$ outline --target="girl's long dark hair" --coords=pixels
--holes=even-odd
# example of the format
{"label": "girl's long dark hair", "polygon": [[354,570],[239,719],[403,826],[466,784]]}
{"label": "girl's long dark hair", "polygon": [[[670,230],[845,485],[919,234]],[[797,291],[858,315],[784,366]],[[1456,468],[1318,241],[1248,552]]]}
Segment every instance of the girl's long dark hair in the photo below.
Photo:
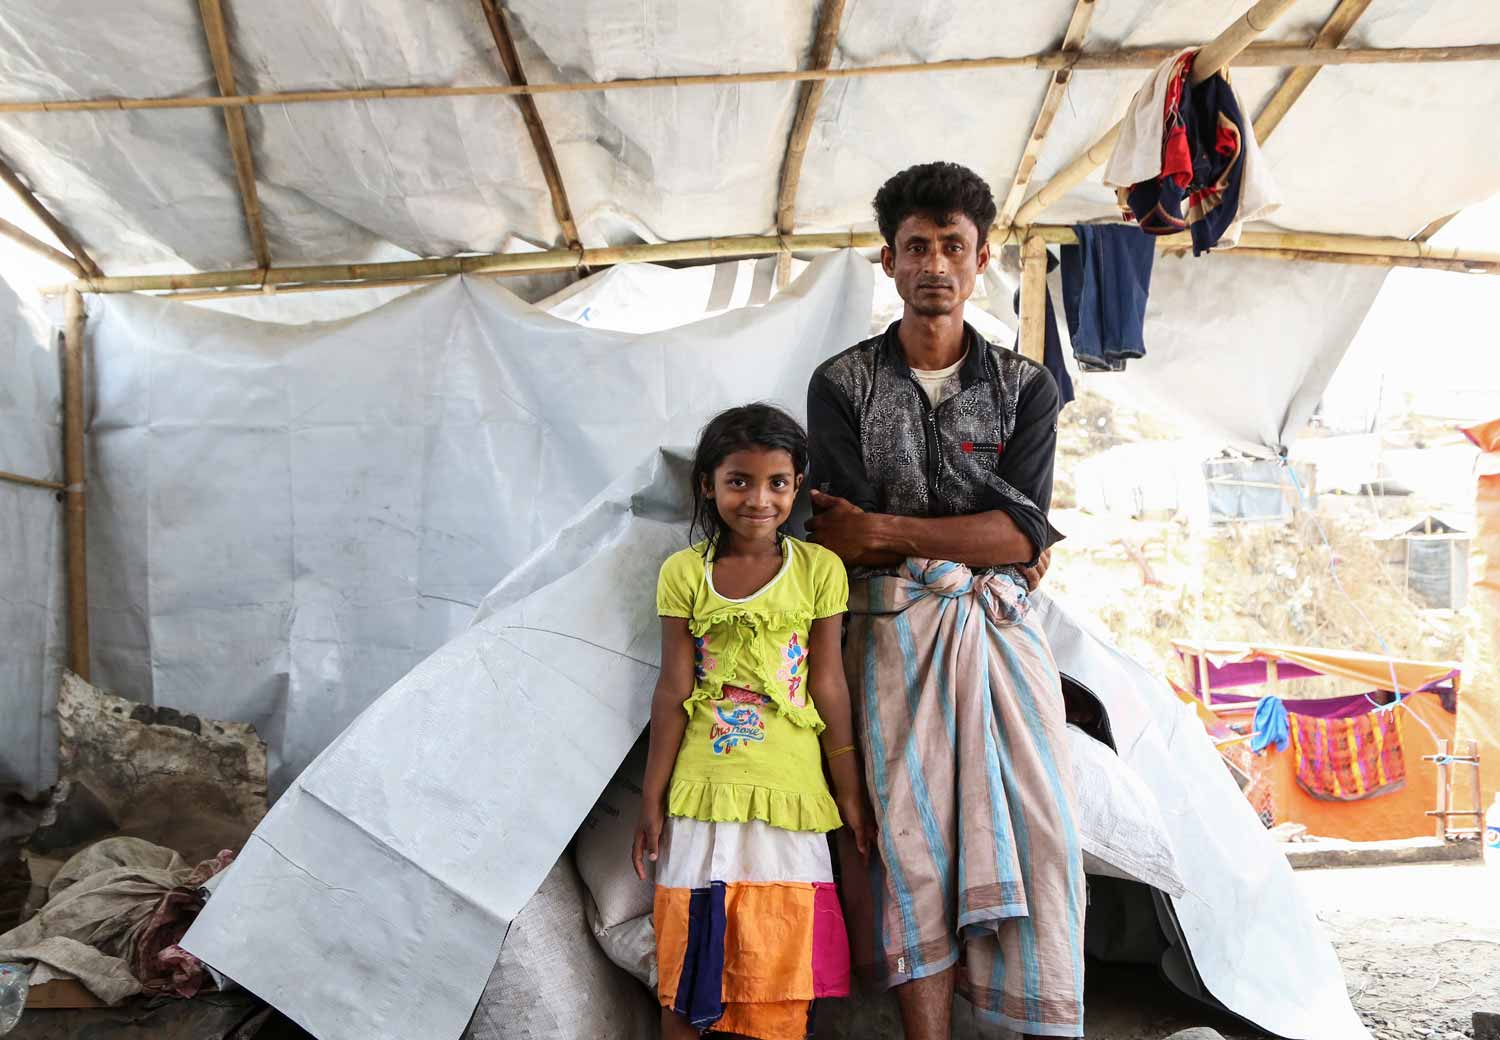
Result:
{"label": "girl's long dark hair", "polygon": [[[703,486],[705,482],[712,488],[714,473],[728,455],[746,449],[782,450],[790,454],[795,474],[805,474],[808,463],[808,443],[806,433],[798,422],[779,408],[763,403],[755,403],[725,410],[712,419],[701,432],[692,467],[693,517],[689,532],[690,544],[705,539],[704,555],[716,557],[728,529],[718,512],[715,502],[704,495]],[[778,531],[778,543],[784,532]]]}

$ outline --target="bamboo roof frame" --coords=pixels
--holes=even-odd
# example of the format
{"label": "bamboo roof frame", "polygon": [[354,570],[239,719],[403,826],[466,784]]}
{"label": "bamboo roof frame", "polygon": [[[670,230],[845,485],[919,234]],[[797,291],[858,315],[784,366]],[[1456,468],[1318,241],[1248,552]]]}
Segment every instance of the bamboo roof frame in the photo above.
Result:
{"label": "bamboo roof frame", "polygon": [[[258,266],[268,270],[272,261],[263,221],[244,110],[239,108],[224,108],[223,115],[245,220],[253,254]],[[198,5],[217,85],[221,95],[237,95],[226,24],[220,0],[198,0]]]}
{"label": "bamboo roof frame", "polygon": [[[578,252],[570,249],[482,254],[393,262],[299,266],[192,273],[84,278],[42,290],[53,295],[73,290],[92,293],[249,288],[274,292],[280,287],[332,283],[345,287],[386,285],[453,275],[521,275],[574,269],[581,262],[591,268],[643,262],[717,261],[792,253],[813,253],[844,249],[877,250],[884,241],[874,230],[828,233],[726,237],[589,249]],[[1237,247],[1212,254],[1288,258],[1309,259],[1377,266],[1403,266],[1500,275],[1500,251],[1463,250],[1399,238],[1286,231],[1246,231]],[[1077,242],[1071,226],[1033,225],[994,229],[991,243],[1004,244],[1033,233],[1051,245]],[[1158,249],[1168,252],[1192,247],[1189,238],[1176,234],[1157,239]]]}
{"label": "bamboo roof frame", "polygon": [[[635,262],[674,262],[777,255],[779,270],[787,270],[792,253],[844,248],[874,249],[882,243],[874,232],[793,233],[796,187],[818,99],[830,79],[1008,68],[1050,70],[1054,75],[1007,196],[1023,194],[1046,132],[1073,71],[1152,67],[1179,49],[1158,47],[1084,53],[1082,43],[1096,0],[1077,0],[1061,49],[1020,56],[836,68],[830,66],[845,0],[824,0],[809,69],[563,83],[527,83],[497,0],[481,0],[510,84],[235,94],[232,75],[219,75],[229,53],[219,11],[217,34],[207,22],[221,0],[199,0],[214,56],[221,94],[217,97],[131,98],[0,102],[0,113],[199,108],[220,107],[228,115],[256,105],[488,95],[517,97],[538,154],[568,249],[468,255],[368,264],[322,264],[177,274],[104,277],[71,235],[65,240],[83,271],[70,285],[45,290],[101,293],[144,291],[220,297],[258,291],[312,291],[322,284],[334,288],[412,284],[454,274],[523,274]],[[775,235],[722,237],[598,249],[582,248],[551,149],[533,102],[534,95],[778,82],[803,83],[779,185]],[[1413,48],[1343,48],[1338,46],[1371,0],[1343,0],[1308,47],[1254,42],[1296,0],[1262,0],[1200,51],[1194,78],[1206,76],[1227,64],[1255,67],[1282,66],[1293,70],[1265,110],[1279,109],[1278,121],[1320,68],[1329,64],[1500,61],[1500,44]],[[1500,253],[1428,249],[1422,236],[1413,240],[1289,232],[1246,232],[1237,254],[1500,274]],[[1104,161],[1094,154],[1114,139],[1108,134],[999,224],[995,240],[1020,241],[1034,231],[1049,242],[1069,241],[1072,231],[1033,222],[1051,196],[1067,191],[1059,182]],[[0,164],[0,177],[26,193],[15,174]],[[1168,252],[1182,247],[1175,238],[1159,242]],[[1434,234],[1442,222],[1434,222],[1422,235]],[[51,248],[33,239],[27,248]],[[59,224],[53,230],[62,239],[67,232]],[[61,253],[41,253],[60,263]]]}
{"label": "bamboo roof frame", "polygon": [[71,256],[36,238],[15,224],[0,217],[0,235],[13,241],[34,253],[70,271],[75,275],[81,277],[86,274],[84,268]]}
{"label": "bamboo roof frame", "polygon": [[[1066,95],[1066,89],[1072,74],[1071,69],[1059,69],[1053,72],[1041,106],[1025,145],[1015,173],[999,208],[999,221],[1004,227],[1011,224],[1023,199],[1053,121]],[[1077,53],[1082,49],[1088,28],[1096,8],[1096,0],[1077,0],[1060,49],[1065,53]]]}
{"label": "bamboo roof frame", "polygon": [[[1054,51],[1018,56],[740,73],[688,75],[594,81],[394,87],[273,92],[227,96],[131,97],[0,101],[0,114],[241,107],[352,101],[588,93],[641,89],[659,89],[818,81],[883,76],[1010,69],[1093,71],[1151,69],[1181,49],[1170,47],[1142,47],[1095,53]],[[1281,44],[1249,46],[1230,61],[1231,67],[1292,67],[1365,64],[1455,63],[1500,61],[1500,43],[1447,47],[1323,48]]]}
{"label": "bamboo roof frame", "polygon": [[[1212,40],[1199,49],[1190,76],[1194,84],[1200,83],[1222,70],[1260,34],[1268,29],[1295,4],[1297,0],[1259,0],[1249,10]],[[1084,182],[1093,170],[1104,164],[1113,150],[1122,130],[1123,121],[1116,121],[1111,128],[1080,155],[1063,167],[1019,208],[1015,217],[1016,223],[1031,224],[1047,207],[1063,198],[1072,188]]]}
{"label": "bamboo roof frame", "polygon": [[[1303,66],[1292,70],[1264,106],[1254,121],[1253,128],[1256,139],[1263,143],[1280,124],[1295,103],[1303,94],[1321,70],[1321,66]],[[1341,0],[1322,26],[1312,45],[1314,47],[1337,48],[1341,44],[1356,22],[1370,6],[1373,0]]]}
{"label": "bamboo roof frame", "polygon": [[52,233],[82,269],[84,275],[98,278],[103,273],[74,234],[54,216],[41,202],[30,187],[25,184],[7,162],[0,160],[0,182],[5,183]]}
{"label": "bamboo roof frame", "polygon": [[1423,242],[1428,241],[1438,233],[1459,215],[1461,211],[1457,211],[1438,218],[1431,222],[1413,237],[1414,241]]}
{"label": "bamboo roof frame", "polygon": [[[776,216],[777,234],[791,234],[794,230],[796,197],[807,146],[816,114],[827,84],[827,80],[812,80],[800,84],[798,102],[780,172]],[[843,15],[846,0],[822,0],[818,22],[809,62],[810,69],[826,69],[830,66]],[[783,251],[778,258],[775,281],[779,289],[789,282],[791,254]]]}
{"label": "bamboo roof frame", "polygon": [[[581,251],[582,245],[550,139],[544,127],[534,99],[530,94],[515,94],[517,103],[550,194],[554,215],[561,227],[564,239],[570,249]],[[512,85],[526,87],[528,83],[516,46],[503,12],[495,0],[479,0],[506,75]]]}

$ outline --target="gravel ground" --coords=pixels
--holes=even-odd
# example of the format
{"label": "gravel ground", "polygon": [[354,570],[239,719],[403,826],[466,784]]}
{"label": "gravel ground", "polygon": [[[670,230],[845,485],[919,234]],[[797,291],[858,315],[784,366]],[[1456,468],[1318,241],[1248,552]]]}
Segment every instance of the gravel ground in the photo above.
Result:
{"label": "gravel ground", "polygon": [[[1301,871],[1296,875],[1329,935],[1344,966],[1351,999],[1375,1040],[1464,1040],[1472,1036],[1471,1017],[1475,1010],[1500,1011],[1500,871],[1475,865],[1443,864]],[[1200,1025],[1217,1029],[1226,1040],[1262,1040],[1262,1032],[1226,1016],[1215,1015],[1188,1001],[1148,971],[1135,972],[1112,967],[1095,971],[1089,980],[1087,1029],[1090,1040],[1162,1040],[1176,1031]]]}

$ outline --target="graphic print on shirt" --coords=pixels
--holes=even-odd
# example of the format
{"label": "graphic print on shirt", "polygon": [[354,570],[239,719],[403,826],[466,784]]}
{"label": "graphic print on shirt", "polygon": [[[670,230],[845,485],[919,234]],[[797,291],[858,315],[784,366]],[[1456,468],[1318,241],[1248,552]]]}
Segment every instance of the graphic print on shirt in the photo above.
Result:
{"label": "graphic print on shirt", "polygon": [[717,663],[716,659],[708,655],[706,647],[706,636],[694,638],[694,672],[696,680],[703,680],[708,672],[717,669]]}
{"label": "graphic print on shirt", "polygon": [[763,742],[765,738],[765,724],[759,709],[770,702],[769,698],[755,692],[726,685],[723,689],[725,697],[713,703],[716,719],[708,732],[714,754],[728,754],[736,747],[749,742]]}
{"label": "graphic print on shirt", "polygon": [[793,631],[783,653],[783,663],[776,677],[787,683],[788,698],[793,706],[799,708],[805,705],[806,698],[800,690],[806,676],[808,651],[801,646],[798,635]]}

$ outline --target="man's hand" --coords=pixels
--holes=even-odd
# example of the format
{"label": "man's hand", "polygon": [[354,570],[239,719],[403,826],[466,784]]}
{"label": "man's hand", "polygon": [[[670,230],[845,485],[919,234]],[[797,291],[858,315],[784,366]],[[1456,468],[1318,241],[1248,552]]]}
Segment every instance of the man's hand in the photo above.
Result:
{"label": "man's hand", "polygon": [[814,515],[807,523],[808,540],[831,550],[848,563],[858,562],[873,550],[871,516],[848,500],[814,489],[809,493]]}
{"label": "man's hand", "polygon": [[819,515],[832,511],[851,511],[857,513],[864,513],[860,507],[844,498],[814,488],[809,491],[810,504],[814,514]]}
{"label": "man's hand", "polygon": [[1042,551],[1034,567],[1020,566],[1018,569],[1027,583],[1029,590],[1033,592],[1039,587],[1050,565],[1051,551],[1050,547]]}

